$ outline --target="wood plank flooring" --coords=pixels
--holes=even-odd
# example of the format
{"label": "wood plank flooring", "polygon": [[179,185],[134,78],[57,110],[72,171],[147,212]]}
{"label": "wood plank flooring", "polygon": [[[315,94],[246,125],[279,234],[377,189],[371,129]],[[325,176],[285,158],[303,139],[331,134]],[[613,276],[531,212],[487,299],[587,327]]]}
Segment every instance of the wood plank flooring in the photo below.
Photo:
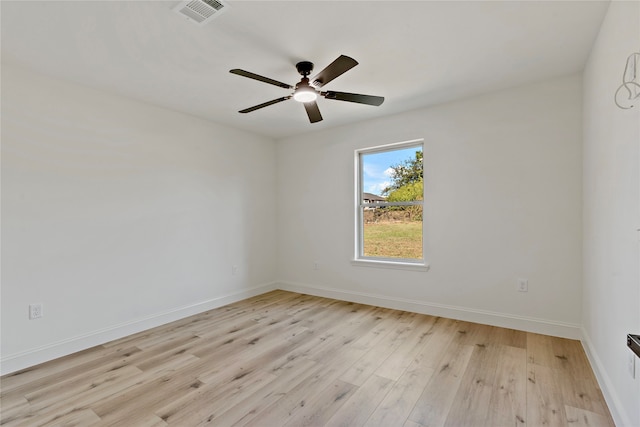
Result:
{"label": "wood plank flooring", "polygon": [[614,425],[594,376],[579,342],[524,332],[281,291],[274,291],[102,345],[0,378],[1,426],[289,426],[394,426],[415,427],[438,426],[610,426]]}

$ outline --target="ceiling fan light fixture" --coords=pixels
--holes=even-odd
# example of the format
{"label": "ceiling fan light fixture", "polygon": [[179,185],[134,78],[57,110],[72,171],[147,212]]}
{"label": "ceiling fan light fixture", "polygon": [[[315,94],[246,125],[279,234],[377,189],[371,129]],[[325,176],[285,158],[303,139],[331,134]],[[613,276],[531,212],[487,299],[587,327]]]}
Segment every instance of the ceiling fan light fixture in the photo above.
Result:
{"label": "ceiling fan light fixture", "polygon": [[317,99],[317,92],[313,88],[309,87],[299,87],[293,95],[294,100],[302,103],[306,103],[314,101]]}
{"label": "ceiling fan light fixture", "polygon": [[294,89],[290,95],[276,99],[248,108],[239,111],[239,113],[249,113],[293,98],[303,104],[311,124],[324,120],[315,101],[320,96],[329,99],[378,106],[383,103],[384,97],[375,96],[352,93],[331,91],[325,92],[318,89],[346,72],[358,64],[355,60],[342,54],[313,78],[313,86],[311,86],[309,76],[313,68],[313,63],[306,61],[297,62],[296,68],[302,79],[294,87],[288,84],[241,69],[231,69],[230,73],[249,78],[286,89]]}

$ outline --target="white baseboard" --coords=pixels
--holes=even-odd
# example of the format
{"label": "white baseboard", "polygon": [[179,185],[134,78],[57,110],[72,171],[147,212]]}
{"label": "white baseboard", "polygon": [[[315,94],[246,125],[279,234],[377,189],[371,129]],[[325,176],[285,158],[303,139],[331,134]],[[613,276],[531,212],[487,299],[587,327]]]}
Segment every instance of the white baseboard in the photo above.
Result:
{"label": "white baseboard", "polygon": [[588,359],[595,374],[596,378],[615,423],[618,426],[632,426],[631,421],[623,406],[603,365],[586,330],[581,328],[582,336],[581,341]]}
{"label": "white baseboard", "polygon": [[196,314],[271,291],[277,288],[276,283],[269,283],[231,294],[225,295],[190,305],[177,308],[128,322],[123,323],[57,342],[4,357],[0,361],[0,375],[4,375],[83,350],[117,339],[149,329]]}
{"label": "white baseboard", "polygon": [[0,374],[4,375],[98,345],[196,314],[277,289],[401,310],[526,331],[579,340],[582,336],[580,326],[571,324],[455,306],[396,298],[379,295],[346,291],[340,289],[321,287],[289,282],[270,283],[183,307],[178,308],[144,318],[116,325],[47,345],[3,357],[0,361]]}
{"label": "white baseboard", "polygon": [[483,324],[572,339],[579,340],[581,336],[580,325],[559,322],[482,310],[391,297],[373,294],[348,291],[332,288],[288,282],[278,282],[277,287],[283,290],[365,304],[413,312]]}

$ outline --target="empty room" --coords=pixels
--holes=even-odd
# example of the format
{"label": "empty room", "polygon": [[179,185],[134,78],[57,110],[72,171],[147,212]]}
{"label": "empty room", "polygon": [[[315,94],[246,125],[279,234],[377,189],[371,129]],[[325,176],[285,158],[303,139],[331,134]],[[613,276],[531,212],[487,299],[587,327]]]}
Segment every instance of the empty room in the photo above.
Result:
{"label": "empty room", "polygon": [[640,426],[640,1],[255,1],[233,0],[143,1],[1,1],[1,273],[0,424],[4,426],[473,426]]}

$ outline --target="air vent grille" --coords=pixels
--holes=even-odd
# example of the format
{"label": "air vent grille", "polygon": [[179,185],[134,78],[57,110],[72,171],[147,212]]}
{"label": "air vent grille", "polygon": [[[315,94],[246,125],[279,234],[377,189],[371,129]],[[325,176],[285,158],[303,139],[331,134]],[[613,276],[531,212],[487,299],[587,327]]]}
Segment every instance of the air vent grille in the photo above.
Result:
{"label": "air vent grille", "polygon": [[199,25],[203,25],[208,23],[213,19],[217,17],[228,9],[228,5],[224,2],[219,0],[191,0],[187,1],[184,1],[177,5],[173,10],[187,19]]}

